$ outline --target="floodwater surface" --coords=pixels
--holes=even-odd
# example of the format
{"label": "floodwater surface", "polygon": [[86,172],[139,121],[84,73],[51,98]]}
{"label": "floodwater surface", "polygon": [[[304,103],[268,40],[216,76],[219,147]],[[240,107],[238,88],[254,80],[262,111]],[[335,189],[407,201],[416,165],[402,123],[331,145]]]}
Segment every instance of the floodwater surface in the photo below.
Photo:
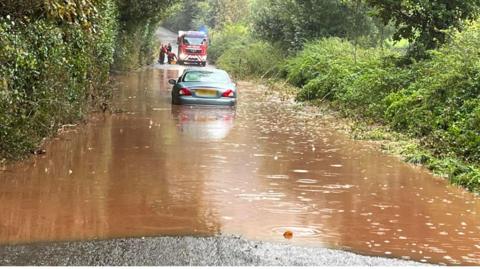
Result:
{"label": "floodwater surface", "polygon": [[[346,249],[359,253],[443,264],[480,264],[480,222],[477,215],[480,205],[478,198],[431,175],[423,169],[414,167],[382,153],[373,144],[351,140],[331,128],[331,123],[272,93],[266,88],[247,83],[239,83],[240,99],[237,109],[172,106],[167,80],[178,76],[179,69],[151,68],[138,72],[114,76],[118,82],[115,103],[120,112],[112,115],[93,115],[88,124],[67,131],[46,145],[46,154],[5,168],[0,174],[0,243],[4,244],[162,235],[204,235],[237,234],[250,239],[286,242],[294,244]],[[294,234],[290,241],[282,236],[287,230]]]}

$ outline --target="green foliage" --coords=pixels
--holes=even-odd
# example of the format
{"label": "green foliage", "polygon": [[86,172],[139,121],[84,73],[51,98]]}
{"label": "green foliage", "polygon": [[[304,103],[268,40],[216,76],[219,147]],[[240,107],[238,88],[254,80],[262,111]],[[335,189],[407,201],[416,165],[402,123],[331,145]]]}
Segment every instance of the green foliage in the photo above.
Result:
{"label": "green foliage", "polygon": [[114,56],[115,62],[113,68],[119,70],[131,70],[151,63],[156,59],[157,47],[155,33],[161,19],[165,17],[165,13],[171,5],[175,4],[175,0],[117,0],[119,7],[119,28],[117,45]]}
{"label": "green foliage", "polygon": [[[388,152],[402,156],[405,161],[415,164],[424,166],[433,171],[437,175],[446,177],[453,183],[457,185],[462,186],[473,192],[480,193],[480,168],[475,165],[468,164],[457,158],[445,157],[440,157],[434,156],[431,152],[421,147],[416,143],[410,141],[406,138],[401,138],[397,141],[395,137],[393,140],[385,141],[382,147]],[[391,134],[392,130],[387,132]]]}
{"label": "green foliage", "polygon": [[420,141],[423,149],[412,147],[403,147],[401,154],[411,162],[423,164],[437,172],[446,175],[454,182],[475,191],[480,191],[480,171],[477,166],[480,162],[480,63],[480,22],[475,22],[468,26],[465,31],[454,33],[449,43],[437,50],[430,52],[430,59],[407,66],[398,65],[402,56],[393,51],[371,48],[357,48],[348,41],[332,38],[308,43],[303,51],[288,61],[284,67],[287,79],[293,84],[302,88],[296,97],[300,100],[327,100],[347,115],[380,123]]}
{"label": "green foliage", "polygon": [[49,15],[32,18],[26,17],[19,19],[9,15],[0,18],[0,98],[0,158],[14,159],[35,148],[43,138],[52,134],[60,125],[73,122],[83,117],[91,104],[103,105],[107,93],[104,86],[108,81],[110,64],[112,63],[117,26],[115,1],[99,1],[90,14],[85,19],[59,21],[59,17],[53,18]]}
{"label": "green foliage", "polygon": [[246,44],[238,44],[228,48],[217,61],[219,67],[233,74],[236,78],[257,77],[263,76],[274,72],[274,71],[282,60],[282,57],[278,49],[267,43],[262,41],[257,41]]}
{"label": "green foliage", "polygon": [[110,96],[106,86],[109,79],[109,72],[115,55],[117,61],[116,66],[123,70],[151,62],[155,44],[154,33],[163,12],[174,1],[166,0],[134,0],[73,0],[69,1],[57,0],[36,1],[18,0],[0,1],[0,159],[15,159],[33,149],[46,137],[54,133],[61,124],[72,123],[83,118],[92,105],[98,105],[104,110]]}
{"label": "green foliage", "polygon": [[480,5],[480,0],[430,0],[426,1],[410,0],[366,0],[366,2],[376,10],[376,15],[385,23],[393,21],[397,29],[393,39],[398,40],[405,38],[414,43],[411,53],[415,58],[424,58],[426,50],[433,49],[446,42],[446,30],[453,28],[461,28],[464,21],[468,19],[477,18]]}
{"label": "green foliage", "polygon": [[163,26],[173,31],[186,30],[197,30],[202,26],[206,26],[210,29],[222,29],[224,26],[234,24],[245,23],[250,11],[250,0],[181,0],[169,11],[170,15],[166,19],[163,24]]}
{"label": "green foliage", "polygon": [[225,26],[222,30],[218,30],[210,32],[210,44],[208,53],[209,61],[214,64],[215,64],[220,56],[224,54],[227,50],[233,46],[240,47],[245,46],[253,41],[249,34],[249,30],[246,26],[238,24],[233,24],[231,25]]}
{"label": "green foliage", "polygon": [[92,26],[91,22],[94,17],[98,14],[96,6],[102,5],[106,3],[106,1],[98,0],[74,0],[70,1],[56,0],[39,1],[17,0],[5,0],[0,3],[0,16],[9,16],[18,19],[27,17],[32,18],[47,18],[51,21],[62,24],[78,24],[88,28]]}
{"label": "green foliage", "polygon": [[368,116],[381,121],[385,105],[383,101],[390,92],[394,92],[402,88],[409,80],[410,74],[405,70],[400,69],[386,59],[398,56],[392,52],[373,48],[356,48],[350,42],[335,38],[330,38],[307,44],[302,52],[290,60],[286,66],[287,79],[295,85],[302,88],[297,97],[298,100],[311,100],[316,99],[334,101],[337,105],[345,108],[344,112],[354,115]]}
{"label": "green foliage", "polygon": [[155,35],[155,31],[157,30],[158,22],[150,19],[149,21],[145,21],[140,24],[134,23],[126,23],[124,22],[118,34],[117,43],[114,58],[115,59],[113,68],[116,70],[121,70],[126,71],[136,69],[151,63],[156,59],[157,51],[157,41]]}
{"label": "green foliage", "polygon": [[120,22],[127,22],[130,24],[141,24],[146,21],[153,20],[157,22],[164,17],[164,13],[171,5],[175,3],[175,0],[117,0],[119,8],[120,14]]}
{"label": "green foliage", "polygon": [[250,0],[206,0],[202,6],[201,4],[202,11],[197,19],[196,26],[206,25],[213,29],[222,29],[228,25],[235,24],[246,23],[249,16],[250,10]]}
{"label": "green foliage", "polygon": [[283,59],[279,49],[265,42],[256,40],[250,36],[248,29],[245,25],[238,24],[225,25],[222,29],[216,30],[210,33],[211,39],[209,50],[209,58],[211,62],[216,64],[221,68],[226,70],[238,78],[266,75],[268,73],[272,73]]}
{"label": "green foliage", "polygon": [[480,37],[480,22],[475,22],[464,32],[455,34],[451,42],[439,50],[432,52],[431,60],[418,64],[418,79],[413,83],[399,92],[390,96],[387,103],[386,118],[391,124],[393,128],[411,133],[416,136],[422,137],[425,144],[434,149],[436,154],[445,155],[452,153],[467,161],[480,163],[480,126],[479,122],[480,94],[480,45],[477,41]]}
{"label": "green foliage", "polygon": [[447,31],[453,29],[462,29],[465,21],[477,18],[480,10],[480,0],[378,0],[268,0],[262,1],[258,0],[254,2],[252,13],[252,25],[257,37],[274,43],[280,43],[282,47],[297,50],[301,49],[305,42],[327,37],[336,37],[349,39],[356,45],[382,46],[385,41],[393,36],[394,40],[399,41],[406,38],[410,43],[409,55],[415,59],[422,59],[426,57],[426,52],[443,44],[447,41]]}
{"label": "green foliage", "polygon": [[374,25],[371,19],[367,15],[366,6],[360,1],[350,5],[350,1],[330,0],[310,0],[306,1],[294,0],[268,0],[264,1],[256,1],[253,7],[253,28],[257,37],[275,43],[279,42],[282,47],[296,50],[301,48],[306,41],[313,40],[324,37],[338,37],[356,39],[361,36],[369,33]]}
{"label": "green foliage", "polygon": [[210,7],[203,5],[207,2],[203,1],[189,0],[181,0],[168,10],[168,14],[163,22],[163,26],[171,30],[176,32],[181,30],[185,31],[192,30],[197,30],[198,26],[195,22],[204,11]]}
{"label": "green foliage", "polygon": [[392,52],[383,50],[357,48],[355,57],[353,53],[355,49],[351,43],[337,39],[327,39],[308,44],[302,52],[288,62],[286,66],[287,78],[291,83],[302,88],[297,98],[301,100],[319,99],[332,101],[347,114],[365,117],[379,122],[388,124],[394,129],[422,139],[423,145],[432,150],[436,156],[446,156],[453,155],[468,162],[480,163],[480,126],[479,122],[480,98],[480,46],[478,42],[480,35],[480,23],[473,23],[465,32],[455,34],[452,41],[439,50],[431,52],[431,60],[420,62],[412,66],[399,67],[395,64],[397,56]]}

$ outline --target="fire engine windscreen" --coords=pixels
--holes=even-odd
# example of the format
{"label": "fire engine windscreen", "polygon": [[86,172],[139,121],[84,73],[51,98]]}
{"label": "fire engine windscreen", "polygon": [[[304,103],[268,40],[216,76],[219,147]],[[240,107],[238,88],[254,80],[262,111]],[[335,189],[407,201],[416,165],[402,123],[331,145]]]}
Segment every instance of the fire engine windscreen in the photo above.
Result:
{"label": "fire engine windscreen", "polygon": [[189,45],[202,45],[205,41],[205,39],[204,38],[188,37],[184,37],[184,44]]}

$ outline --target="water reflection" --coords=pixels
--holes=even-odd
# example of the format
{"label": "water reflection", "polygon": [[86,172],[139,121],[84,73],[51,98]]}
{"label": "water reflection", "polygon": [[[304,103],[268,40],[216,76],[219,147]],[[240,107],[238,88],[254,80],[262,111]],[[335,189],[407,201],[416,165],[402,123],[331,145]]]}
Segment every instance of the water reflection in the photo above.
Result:
{"label": "water reflection", "polygon": [[214,107],[188,106],[172,106],[172,114],[177,122],[178,130],[183,134],[197,140],[212,141],[217,141],[225,139],[234,125],[235,113],[235,108]]}

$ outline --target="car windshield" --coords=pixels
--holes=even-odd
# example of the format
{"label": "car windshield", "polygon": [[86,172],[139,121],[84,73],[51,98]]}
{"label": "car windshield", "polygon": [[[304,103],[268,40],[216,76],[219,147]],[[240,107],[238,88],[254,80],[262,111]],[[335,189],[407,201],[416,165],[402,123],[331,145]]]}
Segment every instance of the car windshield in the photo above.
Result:
{"label": "car windshield", "polygon": [[227,83],[231,82],[229,77],[226,73],[222,72],[204,71],[191,71],[186,74],[184,78],[184,82],[214,82]]}
{"label": "car windshield", "polygon": [[205,39],[203,38],[187,37],[185,37],[184,40],[184,44],[189,45],[202,45],[202,41],[203,43]]}

